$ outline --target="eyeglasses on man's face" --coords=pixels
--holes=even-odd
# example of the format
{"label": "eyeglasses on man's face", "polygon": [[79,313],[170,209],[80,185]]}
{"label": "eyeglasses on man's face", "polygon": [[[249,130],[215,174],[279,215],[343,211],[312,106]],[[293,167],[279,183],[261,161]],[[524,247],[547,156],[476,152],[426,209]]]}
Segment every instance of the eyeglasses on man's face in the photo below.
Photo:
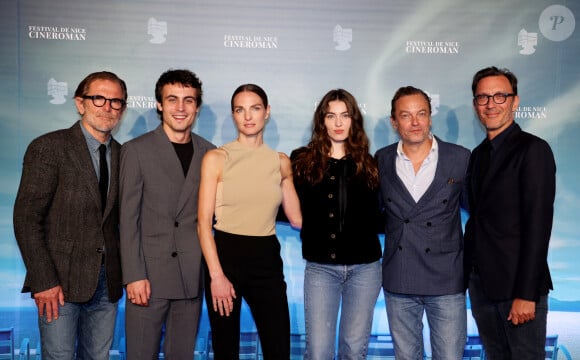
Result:
{"label": "eyeglasses on man's face", "polygon": [[110,107],[115,110],[119,110],[123,108],[126,104],[126,101],[123,100],[118,98],[107,98],[103,96],[99,95],[85,95],[81,97],[84,99],[91,99],[94,106],[98,107],[102,107],[107,103],[105,102],[109,101]]}
{"label": "eyeglasses on man's face", "polygon": [[516,95],[512,93],[496,93],[492,95],[483,94],[479,94],[474,96],[474,100],[477,105],[483,106],[488,104],[490,99],[491,98],[495,104],[502,104],[506,102],[508,97],[512,97]]}

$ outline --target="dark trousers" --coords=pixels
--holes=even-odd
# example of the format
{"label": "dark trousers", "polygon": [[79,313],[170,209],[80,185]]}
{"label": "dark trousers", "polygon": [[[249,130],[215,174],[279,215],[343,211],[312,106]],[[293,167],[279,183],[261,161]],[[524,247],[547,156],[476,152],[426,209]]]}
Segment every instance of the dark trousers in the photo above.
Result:
{"label": "dark trousers", "polygon": [[163,350],[166,359],[193,359],[194,351],[198,329],[198,325],[201,311],[201,297],[191,299],[177,299],[173,300],[154,298],[149,298],[149,306],[141,306],[133,304],[127,299],[125,306],[125,323],[127,354],[127,360],[157,359],[160,351],[160,345],[163,329],[165,325],[165,337],[163,345]]}
{"label": "dark trousers", "polygon": [[262,237],[235,235],[216,230],[214,235],[219,259],[224,273],[234,287],[237,297],[234,301],[234,308],[229,317],[223,316],[213,310],[209,271],[206,271],[206,300],[212,332],[212,340],[215,360],[230,360],[239,358],[241,302],[243,297],[249,306],[257,328],[265,360],[280,360],[289,359],[290,347],[290,326],[288,304],[286,292],[286,284],[284,280],[282,260],[280,256],[280,245],[275,235]]}
{"label": "dark trousers", "polygon": [[507,320],[513,300],[501,301],[494,301],[487,298],[483,292],[478,275],[472,272],[469,285],[469,292],[471,307],[486,354],[486,359],[493,360],[517,360],[521,359],[532,360],[545,360],[545,348],[547,317],[547,296],[541,296],[536,305],[535,319],[520,325],[514,325]]}

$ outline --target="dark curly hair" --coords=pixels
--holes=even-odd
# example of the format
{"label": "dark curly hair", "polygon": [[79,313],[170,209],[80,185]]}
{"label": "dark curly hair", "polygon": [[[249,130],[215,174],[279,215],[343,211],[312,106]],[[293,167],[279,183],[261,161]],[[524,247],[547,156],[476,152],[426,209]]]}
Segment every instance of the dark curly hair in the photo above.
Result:
{"label": "dark curly hair", "polygon": [[[178,84],[186,87],[190,87],[196,89],[196,101],[197,107],[201,107],[202,103],[202,97],[203,93],[202,88],[202,83],[196,74],[186,69],[170,69],[163,73],[156,82],[155,91],[155,95],[157,103],[162,103],[162,91],[164,86],[170,84]],[[157,108],[157,112],[161,120],[162,112]]]}

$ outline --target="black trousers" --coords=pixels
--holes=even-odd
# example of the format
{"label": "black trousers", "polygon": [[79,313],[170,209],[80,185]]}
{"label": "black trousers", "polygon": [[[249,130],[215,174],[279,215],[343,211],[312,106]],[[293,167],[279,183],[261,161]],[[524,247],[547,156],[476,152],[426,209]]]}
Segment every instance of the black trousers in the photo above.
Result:
{"label": "black trousers", "polygon": [[290,325],[286,286],[283,273],[283,264],[280,255],[280,245],[276,236],[247,236],[231,234],[216,230],[214,235],[219,259],[224,273],[234,287],[237,297],[234,301],[234,308],[229,317],[223,316],[213,310],[209,271],[205,271],[206,275],[205,293],[212,333],[212,340],[215,360],[226,360],[239,359],[240,331],[240,318],[242,298],[246,300],[256,324],[265,360],[280,360],[289,359],[290,349]]}

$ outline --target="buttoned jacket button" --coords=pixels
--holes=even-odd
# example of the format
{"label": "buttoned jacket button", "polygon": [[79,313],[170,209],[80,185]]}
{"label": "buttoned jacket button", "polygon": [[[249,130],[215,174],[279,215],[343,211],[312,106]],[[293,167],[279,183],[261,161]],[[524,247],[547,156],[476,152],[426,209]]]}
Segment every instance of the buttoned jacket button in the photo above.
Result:
{"label": "buttoned jacket button", "polygon": [[331,235],[330,233],[330,238],[333,239],[337,238],[336,237],[336,234],[332,233]]}
{"label": "buttoned jacket button", "polygon": [[174,222],[174,227],[179,227],[179,222],[177,221]]}
{"label": "buttoned jacket button", "polygon": [[178,253],[176,252],[172,252],[171,255],[173,257],[177,257],[178,255]]}
{"label": "buttoned jacket button", "polygon": [[333,254],[330,254],[330,258],[333,260],[337,259],[336,258],[336,254],[335,253],[331,253]]}

